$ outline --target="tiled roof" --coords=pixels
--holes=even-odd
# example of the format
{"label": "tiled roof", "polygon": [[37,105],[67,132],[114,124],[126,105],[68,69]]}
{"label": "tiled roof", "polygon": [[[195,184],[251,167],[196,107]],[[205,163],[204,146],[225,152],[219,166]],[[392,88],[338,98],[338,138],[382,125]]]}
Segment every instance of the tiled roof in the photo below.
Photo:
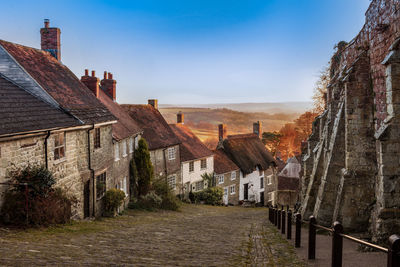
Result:
{"label": "tiled roof", "polygon": [[117,103],[112,100],[104,91],[100,89],[99,92],[99,99],[107,108],[119,121],[113,125],[113,136],[116,140],[120,141],[121,140],[137,134],[142,131],[138,124],[129,116],[128,112]]}
{"label": "tiled roof", "polygon": [[159,111],[150,105],[121,105],[136,122],[143,131],[143,135],[142,136],[147,142],[150,150],[154,150],[180,144],[180,142],[172,130]]}
{"label": "tiled roof", "polygon": [[61,128],[77,126],[82,124],[77,120],[63,111],[53,107],[27,92],[5,78],[0,73],[0,135],[9,134],[20,133],[32,131],[51,129],[60,127]]}
{"label": "tiled roof", "polygon": [[214,153],[214,170],[216,174],[223,174],[229,172],[236,171],[234,170],[239,170],[239,168],[225,153],[222,149],[218,149],[213,151]]}
{"label": "tiled roof", "polygon": [[181,142],[180,147],[180,156],[181,162],[189,161],[202,158],[209,157],[213,155],[212,151],[208,149],[192,131],[187,127],[180,123],[178,124],[170,124],[171,128],[180,141]]}
{"label": "tiled roof", "polygon": [[257,135],[253,134],[242,134],[238,135],[232,135],[227,138],[223,140],[223,150],[236,165],[241,169],[244,174],[249,174],[253,172],[257,167],[263,170],[267,170],[271,165],[275,166],[276,164],[274,159],[270,152],[266,149],[264,145]]}
{"label": "tiled roof", "polygon": [[16,44],[0,40],[0,44],[29,74],[55,101],[65,109],[85,123],[97,123],[115,120],[115,118],[107,109],[67,67],[50,55],[50,53],[37,49]]}

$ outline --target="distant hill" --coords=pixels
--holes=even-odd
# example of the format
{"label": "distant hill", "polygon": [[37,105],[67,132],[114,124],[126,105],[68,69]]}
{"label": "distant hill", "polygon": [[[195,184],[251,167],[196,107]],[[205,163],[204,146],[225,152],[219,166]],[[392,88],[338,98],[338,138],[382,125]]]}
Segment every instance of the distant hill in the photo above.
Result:
{"label": "distant hill", "polygon": [[261,112],[271,114],[283,113],[288,114],[292,114],[294,113],[301,114],[308,110],[312,109],[312,102],[284,102],[280,103],[243,103],[213,104],[159,104],[160,108],[184,107],[187,108],[202,108],[219,109],[224,108],[236,111],[245,112]]}

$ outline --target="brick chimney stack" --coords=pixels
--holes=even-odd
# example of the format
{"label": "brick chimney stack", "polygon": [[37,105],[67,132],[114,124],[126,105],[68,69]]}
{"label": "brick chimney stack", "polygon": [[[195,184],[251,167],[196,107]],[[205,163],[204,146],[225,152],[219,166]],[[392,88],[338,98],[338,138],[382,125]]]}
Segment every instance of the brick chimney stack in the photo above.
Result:
{"label": "brick chimney stack", "polygon": [[92,70],[92,74],[90,77],[88,69],[85,69],[85,75],[81,77],[81,82],[85,84],[88,88],[88,89],[94,93],[97,98],[99,97],[99,79],[95,76],[95,72],[96,71]]}
{"label": "brick chimney stack", "polygon": [[105,91],[108,96],[114,101],[116,101],[116,82],[117,81],[113,80],[113,76],[111,73],[107,73],[105,70],[104,75],[104,77],[100,84]]}
{"label": "brick chimney stack", "polygon": [[180,110],[179,113],[177,115],[177,123],[184,124],[184,115]]}
{"label": "brick chimney stack", "polygon": [[256,121],[258,122],[253,123],[253,133],[257,135],[261,140],[262,136],[262,122],[260,121]]}
{"label": "brick chimney stack", "polygon": [[53,27],[49,27],[50,23],[49,19],[45,19],[44,22],[44,28],[41,28],[40,32],[41,36],[41,49],[48,52],[54,57],[58,60],[61,61],[61,49],[60,36],[61,32],[59,28]]}
{"label": "brick chimney stack", "polygon": [[221,141],[225,139],[226,139],[227,135],[227,128],[225,124],[219,124],[218,127],[218,131],[219,141]]}
{"label": "brick chimney stack", "polygon": [[156,99],[149,99],[148,102],[148,104],[154,107],[154,108],[158,110],[158,100]]}

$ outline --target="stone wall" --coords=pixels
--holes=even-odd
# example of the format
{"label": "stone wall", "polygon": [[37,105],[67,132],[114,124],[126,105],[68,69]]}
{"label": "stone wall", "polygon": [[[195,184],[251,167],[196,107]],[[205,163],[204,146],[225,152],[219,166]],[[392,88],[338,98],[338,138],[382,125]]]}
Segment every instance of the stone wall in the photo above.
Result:
{"label": "stone wall", "polygon": [[[223,183],[219,183],[217,178],[216,181],[216,187],[222,188],[223,190],[226,189],[228,190],[228,204],[233,205],[238,205],[239,201],[239,197],[240,175],[240,170],[236,170],[238,171],[234,171],[236,177],[233,181],[231,178],[232,176],[232,172],[225,173],[223,174],[219,174],[224,176],[224,181]],[[234,185],[235,187],[235,193],[231,194],[230,190],[230,186],[231,186]]]}
{"label": "stone wall", "polygon": [[308,147],[303,151],[304,177],[302,184],[302,203],[301,212],[305,218],[312,214],[323,224],[330,225],[337,219],[349,230],[370,231],[375,240],[381,241],[393,233],[400,233],[400,161],[400,131],[399,127],[400,87],[400,55],[398,46],[400,34],[400,2],[388,0],[373,0],[366,13],[366,22],[359,34],[349,44],[339,43],[337,50],[331,61],[331,80],[327,94],[327,107],[324,113],[316,119],[313,125],[313,132],[308,141]]}

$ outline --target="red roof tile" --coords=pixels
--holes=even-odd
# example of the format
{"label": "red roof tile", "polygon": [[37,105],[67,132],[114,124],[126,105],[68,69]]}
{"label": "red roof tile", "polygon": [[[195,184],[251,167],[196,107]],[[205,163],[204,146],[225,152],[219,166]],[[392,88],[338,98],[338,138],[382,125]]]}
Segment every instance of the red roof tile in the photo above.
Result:
{"label": "red roof tile", "polygon": [[189,128],[184,125],[179,123],[180,124],[170,124],[171,128],[180,141],[181,142],[180,147],[180,156],[181,162],[189,161],[203,158],[208,157],[213,155],[212,151],[207,148],[201,141]]}
{"label": "red roof tile", "polygon": [[63,109],[66,109],[85,123],[95,123],[115,120],[115,118],[73,73],[67,67],[50,55],[50,53],[37,49],[16,44],[0,40],[0,45],[4,47],[11,56],[39,83],[41,87],[57,101]]}
{"label": "red roof tile", "polygon": [[99,91],[99,99],[116,118],[119,119],[117,123],[113,124],[113,137],[118,141],[129,137],[137,134],[142,131],[138,124],[129,116],[128,112],[117,103],[112,100],[101,88]]}
{"label": "red roof tile", "polygon": [[236,171],[234,170],[239,170],[239,168],[225,153],[222,149],[218,149],[213,151],[214,153],[214,170],[216,174],[223,174],[229,172]]}
{"label": "red roof tile", "polygon": [[136,122],[143,131],[143,135],[142,136],[147,142],[150,150],[154,150],[180,144],[180,142],[172,130],[159,111],[150,105],[126,105],[121,105]]}

